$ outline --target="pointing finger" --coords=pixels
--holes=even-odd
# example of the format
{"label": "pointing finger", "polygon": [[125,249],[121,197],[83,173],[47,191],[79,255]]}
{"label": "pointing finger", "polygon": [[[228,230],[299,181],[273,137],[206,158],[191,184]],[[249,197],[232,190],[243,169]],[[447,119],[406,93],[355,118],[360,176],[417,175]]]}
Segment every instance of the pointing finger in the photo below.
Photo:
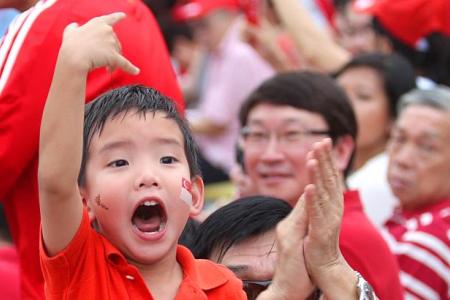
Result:
{"label": "pointing finger", "polygon": [[124,71],[133,75],[135,75],[139,74],[140,70],[139,68],[134,65],[127,59],[121,55],[119,54],[117,54],[115,64],[115,66],[120,68]]}
{"label": "pointing finger", "polygon": [[115,24],[121,20],[126,17],[126,14],[122,12],[117,12],[106,15],[105,15],[101,17],[105,22],[107,24],[111,26],[115,25]]}

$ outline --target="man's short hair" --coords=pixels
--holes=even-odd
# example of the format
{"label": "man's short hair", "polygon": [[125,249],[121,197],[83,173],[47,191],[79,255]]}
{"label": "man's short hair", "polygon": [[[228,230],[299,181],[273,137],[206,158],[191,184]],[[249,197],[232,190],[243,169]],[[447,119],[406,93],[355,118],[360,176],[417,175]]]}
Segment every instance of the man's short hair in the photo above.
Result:
{"label": "man's short hair", "polygon": [[89,158],[89,150],[92,137],[96,134],[100,135],[107,120],[115,118],[120,114],[136,113],[143,117],[148,113],[153,114],[160,112],[164,113],[167,119],[173,120],[178,126],[183,136],[184,142],[184,150],[189,166],[190,176],[200,175],[200,170],[198,164],[198,150],[188,126],[187,122],[180,116],[176,108],[175,102],[157,91],[157,90],[139,85],[131,85],[112,90],[98,97],[93,101],[86,105],[85,111],[83,141],[83,151],[82,162],[78,182],[82,187],[85,183],[85,170],[86,164]]}
{"label": "man's short hair", "polygon": [[429,89],[415,89],[403,95],[400,100],[398,110],[400,112],[408,106],[411,105],[424,105],[436,108],[441,110],[450,111],[450,88],[446,86],[442,85],[437,85]]}
{"label": "man's short hair", "polygon": [[194,257],[201,258],[210,259],[214,252],[218,253],[218,262],[220,262],[226,253],[232,246],[252,237],[257,236],[276,228],[276,225],[289,214],[292,208],[287,202],[272,197],[262,196],[253,196],[239,199],[232,202],[219,209],[209,216],[199,227],[197,231],[197,237],[193,249]]}

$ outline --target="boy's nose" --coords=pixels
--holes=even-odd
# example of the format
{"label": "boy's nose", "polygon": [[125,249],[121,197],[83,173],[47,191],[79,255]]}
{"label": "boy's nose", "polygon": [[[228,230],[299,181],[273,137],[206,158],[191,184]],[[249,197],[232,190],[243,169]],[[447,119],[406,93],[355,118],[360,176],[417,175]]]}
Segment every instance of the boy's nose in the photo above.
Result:
{"label": "boy's nose", "polygon": [[137,189],[154,187],[158,187],[160,186],[160,182],[158,176],[153,172],[149,170],[144,170],[137,178],[136,180],[135,187]]}

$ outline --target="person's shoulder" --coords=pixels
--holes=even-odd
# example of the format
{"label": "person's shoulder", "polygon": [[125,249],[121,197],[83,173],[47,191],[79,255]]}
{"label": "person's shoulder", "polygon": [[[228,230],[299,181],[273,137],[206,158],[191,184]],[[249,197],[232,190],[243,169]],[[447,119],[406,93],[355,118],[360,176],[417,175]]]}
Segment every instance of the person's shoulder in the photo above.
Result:
{"label": "person's shoulder", "polygon": [[212,278],[213,277],[224,281],[229,280],[239,280],[233,272],[223,265],[215,263],[215,262],[205,259],[195,259],[195,262],[197,270],[200,274],[205,275],[207,275],[204,277],[208,277],[208,280]]}

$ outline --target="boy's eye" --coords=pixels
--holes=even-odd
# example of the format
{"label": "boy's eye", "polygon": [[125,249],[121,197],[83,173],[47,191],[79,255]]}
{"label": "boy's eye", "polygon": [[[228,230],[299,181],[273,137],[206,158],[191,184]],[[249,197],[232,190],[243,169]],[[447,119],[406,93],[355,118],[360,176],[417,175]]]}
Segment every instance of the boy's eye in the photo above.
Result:
{"label": "boy's eye", "polygon": [[120,160],[115,160],[109,163],[108,166],[113,167],[121,167],[125,166],[129,164],[128,161],[127,161],[123,159],[118,159]]}
{"label": "boy's eye", "polygon": [[169,156],[165,156],[161,158],[160,161],[163,164],[172,164],[178,161],[175,157]]}

